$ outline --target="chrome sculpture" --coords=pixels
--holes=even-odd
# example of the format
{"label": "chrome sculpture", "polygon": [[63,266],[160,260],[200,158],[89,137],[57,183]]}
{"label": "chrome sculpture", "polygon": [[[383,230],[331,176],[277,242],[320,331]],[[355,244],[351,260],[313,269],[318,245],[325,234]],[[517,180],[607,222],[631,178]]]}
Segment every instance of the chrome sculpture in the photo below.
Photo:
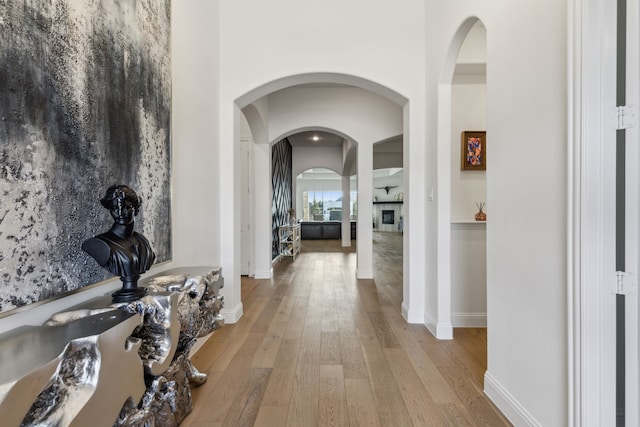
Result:
{"label": "chrome sculpture", "polygon": [[224,301],[220,291],[224,284],[220,268],[202,267],[185,267],[171,270],[142,282],[148,295],[128,303],[113,303],[108,295],[87,302],[68,311],[56,314],[42,326],[25,327],[0,335],[0,418],[2,426],[87,426],[178,426],[191,410],[192,404],[190,387],[206,382],[206,375],[197,371],[190,359],[190,351],[198,338],[207,335],[225,323],[220,314]]}
{"label": "chrome sculpture", "polygon": [[87,310],[87,316],[59,325],[39,327],[25,327],[9,333],[0,340],[0,419],[3,426],[20,426],[43,425],[78,426],[95,425],[97,416],[115,419],[127,400],[138,401],[144,393],[145,387],[142,362],[138,355],[140,340],[129,335],[143,322],[139,316],[115,309],[95,314]]}
{"label": "chrome sculpture", "polygon": [[[189,354],[197,339],[205,336],[224,325],[224,318],[219,314],[224,304],[224,297],[220,294],[220,290],[223,286],[223,280],[219,268],[214,269],[197,267],[187,267],[174,269],[149,279],[147,286],[148,290],[178,292],[179,298],[178,305],[179,309],[178,314],[180,326],[180,341],[178,353]],[[185,361],[189,369],[189,382],[194,385],[200,385],[206,381],[206,374],[200,373],[187,357]]]}

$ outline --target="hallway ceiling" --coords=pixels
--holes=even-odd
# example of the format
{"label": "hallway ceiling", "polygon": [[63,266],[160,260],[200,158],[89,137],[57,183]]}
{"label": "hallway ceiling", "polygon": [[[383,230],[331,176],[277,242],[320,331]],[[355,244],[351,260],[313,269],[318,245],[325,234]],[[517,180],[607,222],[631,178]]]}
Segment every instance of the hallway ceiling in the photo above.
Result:
{"label": "hallway ceiling", "polygon": [[[290,143],[294,146],[342,146],[343,138],[334,134],[322,131],[305,131],[287,137]],[[317,136],[317,140],[313,139]]]}

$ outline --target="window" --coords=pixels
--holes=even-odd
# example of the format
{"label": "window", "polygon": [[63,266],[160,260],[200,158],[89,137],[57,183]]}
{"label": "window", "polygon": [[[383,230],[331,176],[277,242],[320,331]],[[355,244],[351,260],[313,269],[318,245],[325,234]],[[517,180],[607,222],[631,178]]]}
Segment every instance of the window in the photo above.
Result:
{"label": "window", "polygon": [[[320,190],[314,190],[312,191],[302,191],[303,209],[303,221],[342,221],[342,191]],[[355,220],[357,215],[357,192],[353,190],[350,194],[349,219]]]}

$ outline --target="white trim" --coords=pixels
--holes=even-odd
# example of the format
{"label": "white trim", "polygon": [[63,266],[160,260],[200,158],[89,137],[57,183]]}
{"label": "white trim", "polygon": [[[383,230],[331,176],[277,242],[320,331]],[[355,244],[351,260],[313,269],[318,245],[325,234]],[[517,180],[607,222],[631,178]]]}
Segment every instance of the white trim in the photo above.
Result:
{"label": "white trim", "polygon": [[580,137],[581,123],[580,119],[581,99],[581,67],[582,63],[581,50],[581,0],[568,1],[567,27],[568,40],[567,47],[567,114],[568,120],[567,129],[568,149],[567,158],[567,290],[568,374],[568,427],[580,425],[582,417],[581,365],[580,312],[579,284],[580,272],[580,177],[575,171],[576,166],[580,164]]}
{"label": "white trim", "polygon": [[260,270],[256,270],[254,273],[254,278],[257,279],[271,279],[273,276],[273,269],[271,269],[264,271]]}
{"label": "white trim", "polygon": [[[253,203],[254,170],[253,161],[253,148],[254,144],[252,138],[248,137],[240,137],[241,167],[241,185],[242,183],[241,193],[241,275],[254,276],[254,267],[255,263],[254,254],[254,235],[252,231],[255,227],[255,213]],[[242,117],[245,117],[243,113]]]}
{"label": "white trim", "polygon": [[455,328],[459,327],[468,328],[487,328],[487,313],[452,313],[452,326]]}
{"label": "white trim", "polygon": [[615,39],[615,9],[606,0],[574,0],[569,4],[568,79],[568,214],[567,254],[569,267],[567,273],[568,291],[568,426],[615,425],[615,299],[612,291],[615,280],[615,212],[615,132],[609,124],[608,109],[615,107],[615,51],[610,48]]}
{"label": "white trim", "polygon": [[[451,68],[451,75],[446,75],[446,83],[439,83],[437,91],[438,120],[437,125],[437,192],[439,196],[437,208],[437,255],[436,259],[437,265],[436,275],[437,291],[437,321],[430,328],[433,335],[437,338],[452,336],[451,317],[451,222],[451,134],[452,88],[451,81],[453,77],[453,68]],[[455,39],[451,42],[449,58],[454,64],[457,60],[457,53],[470,27],[463,25],[464,29],[459,29]],[[450,331],[444,330],[439,326],[443,322],[448,323]],[[452,64],[445,64],[446,68]]]}
{"label": "white trim", "polygon": [[500,383],[486,370],[484,377],[484,392],[489,398],[514,425],[521,426],[542,427],[542,424],[537,421]]}
{"label": "white trim", "polygon": [[[626,251],[625,271],[630,277],[626,286],[633,287],[633,291],[625,297],[625,329],[626,363],[625,370],[626,384],[625,421],[627,426],[640,426],[640,341],[639,320],[638,280],[640,252],[640,230],[638,226],[640,222],[640,178],[639,173],[640,145],[640,134],[638,125],[626,130]],[[640,10],[640,0],[627,0],[627,49],[626,62],[627,66],[626,99],[626,104],[637,106],[640,101],[640,27],[639,22]]]}
{"label": "white trim", "polygon": [[451,323],[443,323],[445,322],[436,323],[430,316],[424,315],[423,321],[425,325],[435,338],[441,340],[449,340],[453,339],[453,327]]}
{"label": "white trim", "polygon": [[225,324],[231,324],[235,323],[239,321],[243,314],[243,305],[241,301],[235,307],[231,308],[224,308],[220,310],[220,314],[224,317]]}
{"label": "white trim", "polygon": [[270,268],[266,270],[254,270],[253,278],[257,279],[271,279],[273,276],[273,268],[276,264],[282,260],[281,254],[277,256],[272,260],[271,264],[271,268]]}
{"label": "white trim", "polygon": [[437,330],[435,324],[432,322],[425,322],[425,326],[430,333],[435,337],[437,336]]}
{"label": "white trim", "polygon": [[356,269],[356,278],[359,279],[373,279],[374,277],[373,272],[372,270]]}
{"label": "white trim", "polygon": [[440,340],[453,340],[453,327],[451,323],[440,322],[436,325],[435,332],[435,337]]}
{"label": "white trim", "polygon": [[420,312],[412,311],[408,310],[407,306],[404,301],[401,306],[401,314],[403,318],[408,322],[406,323],[415,324],[425,324],[424,317],[424,313]]}

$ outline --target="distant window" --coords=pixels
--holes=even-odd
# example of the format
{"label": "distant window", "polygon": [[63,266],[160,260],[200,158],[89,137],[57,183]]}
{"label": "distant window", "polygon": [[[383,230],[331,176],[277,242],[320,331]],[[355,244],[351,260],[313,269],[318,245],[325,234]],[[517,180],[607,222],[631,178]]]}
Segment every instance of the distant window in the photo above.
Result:
{"label": "distant window", "polygon": [[[334,191],[328,191],[316,190],[314,191],[305,191],[302,193],[303,205],[303,221],[340,221],[342,218],[342,192]],[[357,192],[353,191],[350,195],[349,215],[351,219],[355,219],[357,214]]]}

